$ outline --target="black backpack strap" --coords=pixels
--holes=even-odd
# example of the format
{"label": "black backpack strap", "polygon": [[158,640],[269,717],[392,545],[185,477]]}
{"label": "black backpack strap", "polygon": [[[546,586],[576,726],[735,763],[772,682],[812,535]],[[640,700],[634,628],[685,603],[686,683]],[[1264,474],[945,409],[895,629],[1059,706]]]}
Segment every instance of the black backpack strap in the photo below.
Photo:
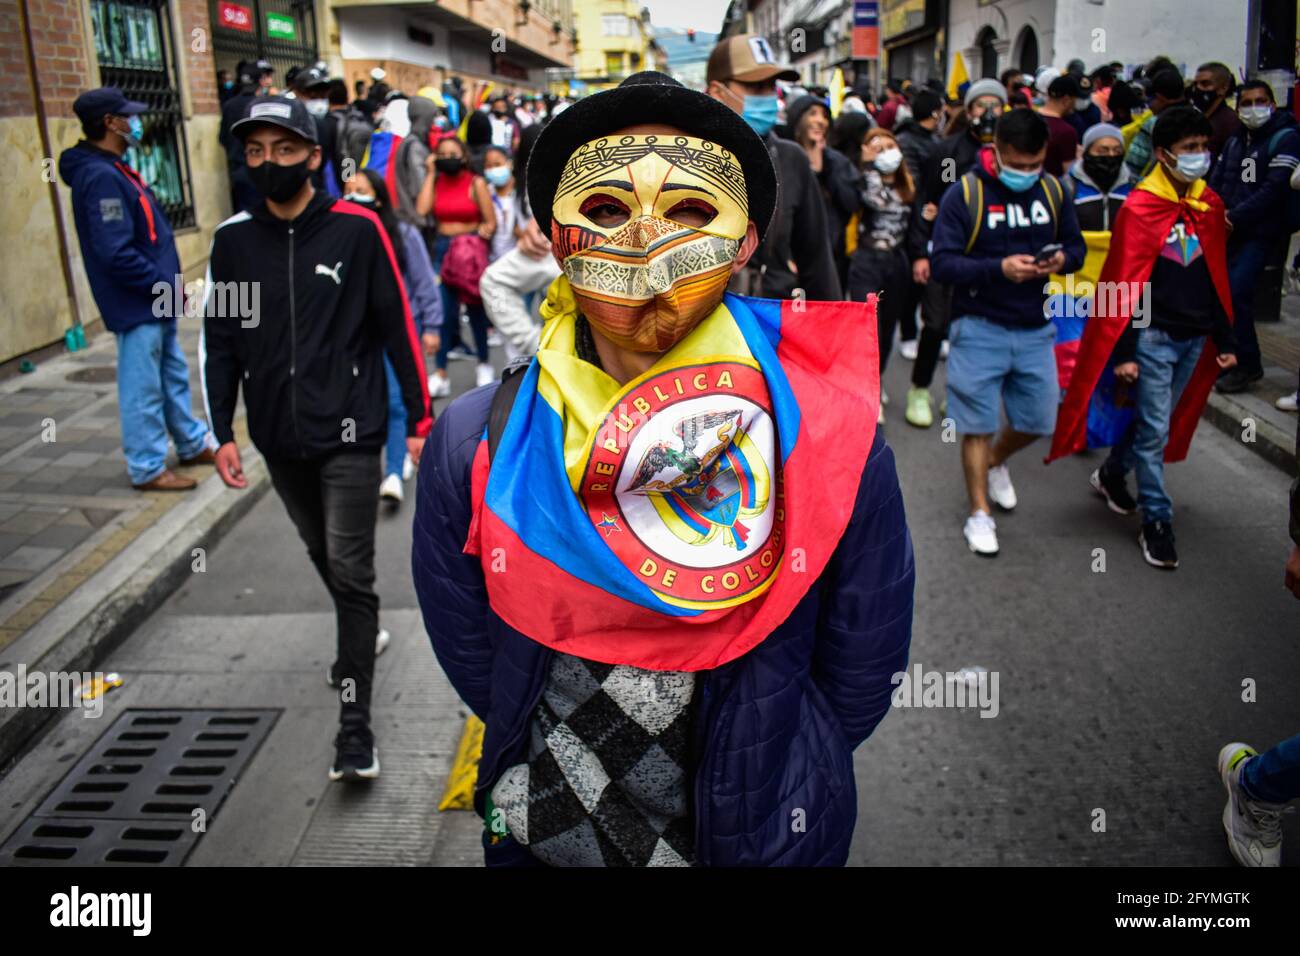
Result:
{"label": "black backpack strap", "polygon": [[488,455],[490,464],[503,435],[526,370],[531,363],[531,356],[522,356],[509,363],[503,370],[500,383],[491,403],[488,421]]}

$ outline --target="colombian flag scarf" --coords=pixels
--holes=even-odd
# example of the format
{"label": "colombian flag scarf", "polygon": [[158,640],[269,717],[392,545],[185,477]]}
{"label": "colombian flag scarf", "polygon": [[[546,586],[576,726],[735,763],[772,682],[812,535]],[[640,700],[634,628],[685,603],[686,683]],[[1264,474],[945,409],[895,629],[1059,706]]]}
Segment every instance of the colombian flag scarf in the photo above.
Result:
{"label": "colombian flag scarf", "polygon": [[[1201,180],[1192,183],[1185,196],[1179,197],[1160,164],[1131,191],[1117,215],[1110,248],[1098,281],[1101,288],[1129,290],[1127,294],[1107,296],[1118,307],[1100,316],[1096,307],[1085,325],[1076,365],[1058,415],[1057,425],[1047,462],[1088,448],[1090,416],[1094,422],[1107,396],[1094,388],[1107,370],[1113,349],[1132,317],[1132,306],[1151,274],[1167,236],[1181,214],[1192,226],[1201,243],[1214,288],[1231,322],[1233,313],[1225,256],[1226,243],[1225,210],[1221,199]],[[1164,461],[1173,462],[1185,459],[1195,429],[1218,374],[1217,351],[1212,338],[1207,338],[1197,365],[1172,414]]]}
{"label": "colombian flag scarf", "polygon": [[726,294],[719,305],[646,373],[623,385],[576,355],[577,308],[567,277],[560,276],[549,289],[540,348],[524,376],[490,470],[485,431],[474,460],[472,487],[474,513],[464,552],[480,556],[492,609],[512,628],[549,647],[590,660],[661,670],[710,670],[747,652],[783,622],[825,569],[852,514],[875,431],[879,399],[875,303],[776,301]]}

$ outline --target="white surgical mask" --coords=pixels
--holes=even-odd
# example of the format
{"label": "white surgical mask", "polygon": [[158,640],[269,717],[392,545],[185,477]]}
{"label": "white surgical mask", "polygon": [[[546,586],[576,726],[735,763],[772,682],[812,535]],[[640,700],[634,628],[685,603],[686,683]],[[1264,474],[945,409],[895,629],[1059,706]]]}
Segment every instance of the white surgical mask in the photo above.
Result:
{"label": "white surgical mask", "polygon": [[1201,178],[1208,172],[1211,164],[1211,155],[1209,151],[1176,155],[1176,166],[1174,173],[1179,179],[1189,183]]}
{"label": "white surgical mask", "polygon": [[1091,98],[1084,97],[1075,99],[1075,110],[1082,113],[1088,110],[1092,104]]}
{"label": "white surgical mask", "polygon": [[329,101],[326,99],[315,99],[304,101],[306,107],[311,115],[318,117],[326,115],[329,110]]}
{"label": "white surgical mask", "polygon": [[1256,129],[1267,123],[1273,112],[1273,108],[1270,104],[1241,107],[1238,112],[1242,123],[1251,129]]}
{"label": "white surgical mask", "polygon": [[897,147],[892,147],[882,151],[875,157],[874,164],[876,169],[885,174],[893,173],[898,169],[901,164],[903,157],[901,151]]}

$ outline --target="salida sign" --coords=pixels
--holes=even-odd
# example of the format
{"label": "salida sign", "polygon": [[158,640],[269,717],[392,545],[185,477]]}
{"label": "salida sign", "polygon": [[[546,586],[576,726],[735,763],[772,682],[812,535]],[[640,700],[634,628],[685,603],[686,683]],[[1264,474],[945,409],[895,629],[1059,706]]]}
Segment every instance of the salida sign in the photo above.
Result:
{"label": "salida sign", "polygon": [[219,19],[219,24],[225,28],[247,32],[253,32],[253,20],[251,8],[233,3],[223,2],[218,5]]}

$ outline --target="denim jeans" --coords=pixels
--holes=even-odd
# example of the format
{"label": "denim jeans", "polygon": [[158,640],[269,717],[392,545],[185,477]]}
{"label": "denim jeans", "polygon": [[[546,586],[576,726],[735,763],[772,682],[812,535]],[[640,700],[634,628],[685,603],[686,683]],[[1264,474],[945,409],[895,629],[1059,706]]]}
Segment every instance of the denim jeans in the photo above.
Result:
{"label": "denim jeans", "polygon": [[1103,467],[1109,476],[1122,476],[1132,469],[1136,472],[1138,489],[1137,498],[1143,522],[1172,521],[1172,503],[1165,489],[1163,466],[1172,412],[1194,371],[1201,353],[1205,338],[1199,337],[1178,341],[1152,325],[1139,331],[1136,356],[1139,372],[1136,388],[1136,413],[1134,423],[1121,441],[1113,447]]}
{"label": "denim jeans", "polygon": [[206,424],[192,415],[188,365],[178,343],[175,321],[143,323],[116,335],[118,350],[118,399],[123,448],[131,482],[137,485],[146,483],[159,476],[166,468],[169,433],[181,459],[190,458],[215,445]]}
{"label": "denim jeans", "polygon": [[407,418],[399,383],[390,360],[385,353],[384,361],[388,393],[388,426],[385,450],[384,474],[401,476],[406,452],[406,428]]}
{"label": "denim jeans", "polygon": [[1236,244],[1229,243],[1228,271],[1234,317],[1233,327],[1237,343],[1238,365],[1248,373],[1262,370],[1261,357],[1254,321],[1254,299],[1257,285],[1271,252],[1279,241],[1275,238],[1266,240],[1247,238]]}
{"label": "denim jeans", "polygon": [[1300,733],[1249,760],[1243,767],[1240,780],[1243,788],[1251,798],[1269,803],[1284,803],[1300,796]]}
{"label": "denim jeans", "polygon": [[[453,347],[461,342],[459,334],[460,324],[460,295],[441,280],[439,285],[443,307],[443,326],[439,348],[435,356],[436,369],[445,369],[448,361],[447,354]],[[466,304],[466,310],[474,336],[476,352],[480,363],[489,362],[488,333],[488,322],[482,302],[476,305]],[[441,266],[451,242],[451,237],[439,235],[434,242],[433,270],[440,275]]]}
{"label": "denim jeans", "polygon": [[[374,664],[375,643],[379,628],[379,600],[375,590],[375,534],[381,469],[378,452],[350,452],[307,460],[267,461],[270,478],[335,604],[337,636],[337,676],[345,683],[341,698],[341,722],[345,725],[368,723]],[[347,680],[353,679],[355,692],[349,700]]]}

